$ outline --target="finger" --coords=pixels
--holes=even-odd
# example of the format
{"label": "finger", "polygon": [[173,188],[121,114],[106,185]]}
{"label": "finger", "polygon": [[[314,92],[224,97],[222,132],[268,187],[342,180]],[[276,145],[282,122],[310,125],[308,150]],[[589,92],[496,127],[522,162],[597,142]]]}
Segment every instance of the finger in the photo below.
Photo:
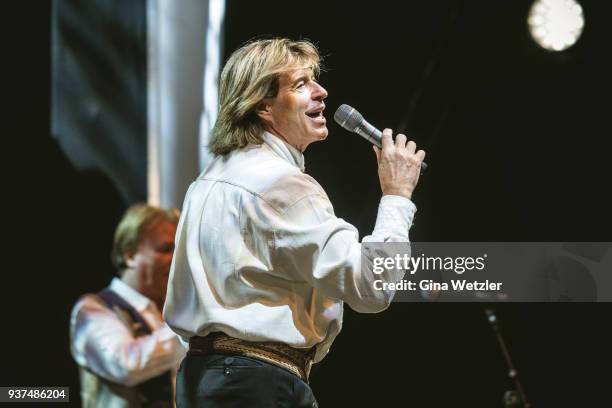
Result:
{"label": "finger", "polygon": [[376,155],[378,165],[379,163],[380,165],[380,153],[381,155],[380,149],[376,146],[372,145],[374,146],[372,146]]}
{"label": "finger", "polygon": [[426,155],[426,152],[423,150],[419,150],[416,154],[417,159],[421,162],[423,162]]}
{"label": "finger", "polygon": [[395,142],[396,148],[405,148],[407,138],[406,137],[404,134],[398,134],[397,136],[396,134],[396,138]]}
{"label": "finger", "polygon": [[409,141],[406,146],[407,149],[410,154],[414,154],[416,149],[416,145],[415,142],[411,141]]}
{"label": "finger", "polygon": [[383,150],[387,150],[393,146],[392,131],[392,130],[387,128],[383,130],[382,135],[382,148]]}

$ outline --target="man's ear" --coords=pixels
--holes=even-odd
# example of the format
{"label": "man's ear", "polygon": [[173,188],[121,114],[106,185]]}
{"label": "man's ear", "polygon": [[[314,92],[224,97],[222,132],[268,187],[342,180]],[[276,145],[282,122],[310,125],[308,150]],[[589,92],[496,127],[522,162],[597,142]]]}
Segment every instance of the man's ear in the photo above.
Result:
{"label": "man's ear", "polygon": [[123,256],[124,262],[127,268],[134,268],[136,265],[135,261],[134,252],[130,251],[127,251],[123,253]]}
{"label": "man's ear", "polygon": [[255,109],[257,116],[265,123],[270,123],[272,120],[272,108],[270,102],[270,100],[266,98],[258,103]]}

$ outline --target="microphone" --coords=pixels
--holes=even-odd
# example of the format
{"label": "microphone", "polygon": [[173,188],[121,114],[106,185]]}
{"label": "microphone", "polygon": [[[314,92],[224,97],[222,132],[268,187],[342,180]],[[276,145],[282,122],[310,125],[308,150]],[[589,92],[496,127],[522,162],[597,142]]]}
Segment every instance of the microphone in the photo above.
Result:
{"label": "microphone", "polygon": [[[367,122],[357,110],[346,104],[342,104],[336,111],[334,115],[334,119],[340,126],[349,131],[358,134],[373,144],[382,149],[382,132]],[[421,164],[421,172],[425,171],[427,167],[427,163],[423,162]]]}

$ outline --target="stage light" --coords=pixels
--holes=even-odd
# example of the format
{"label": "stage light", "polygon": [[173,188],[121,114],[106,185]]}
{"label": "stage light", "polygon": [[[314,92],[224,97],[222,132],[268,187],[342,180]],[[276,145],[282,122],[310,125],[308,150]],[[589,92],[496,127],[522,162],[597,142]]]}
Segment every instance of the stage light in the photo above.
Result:
{"label": "stage light", "polygon": [[541,46],[546,49],[556,51],[561,51],[571,46],[577,41],[581,34],[584,26],[584,20],[582,8],[575,0],[536,0],[532,6],[529,13],[528,22],[530,32],[534,40]]}

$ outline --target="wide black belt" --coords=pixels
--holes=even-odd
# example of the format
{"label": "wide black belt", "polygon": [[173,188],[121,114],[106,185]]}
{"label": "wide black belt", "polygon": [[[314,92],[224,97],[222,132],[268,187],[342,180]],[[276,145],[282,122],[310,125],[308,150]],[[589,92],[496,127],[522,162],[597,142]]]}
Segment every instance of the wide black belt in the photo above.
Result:
{"label": "wide black belt", "polygon": [[189,339],[189,349],[190,353],[202,353],[207,354],[215,352],[220,353],[226,353],[259,359],[287,370],[299,377],[307,383],[316,348],[302,349],[294,348],[283,343],[277,342],[254,342],[242,340],[232,337],[220,332],[215,332],[204,337],[194,336]]}

